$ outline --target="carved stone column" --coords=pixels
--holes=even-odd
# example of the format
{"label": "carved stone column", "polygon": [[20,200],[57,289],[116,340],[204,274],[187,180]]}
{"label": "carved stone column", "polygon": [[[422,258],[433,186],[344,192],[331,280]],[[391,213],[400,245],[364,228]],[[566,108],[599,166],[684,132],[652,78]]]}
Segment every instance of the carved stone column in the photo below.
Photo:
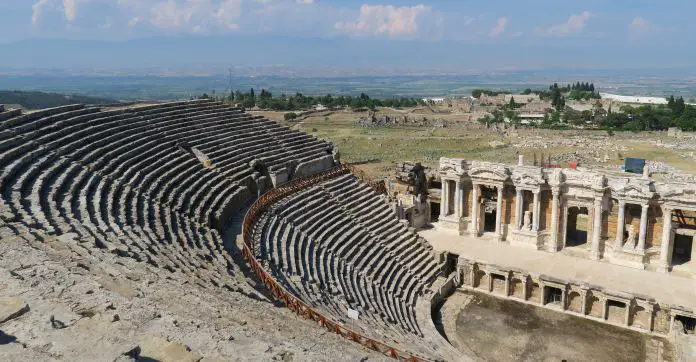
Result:
{"label": "carved stone column", "polygon": [[495,232],[498,238],[502,238],[502,223],[503,195],[504,187],[505,186],[501,185],[497,187],[497,192],[496,215],[496,219]]}
{"label": "carved stone column", "polygon": [[559,199],[560,195],[560,191],[557,187],[552,190],[552,204],[551,237],[551,242],[554,252],[558,250],[559,214],[559,210],[560,204]]}
{"label": "carved stone column", "polygon": [[663,207],[663,229],[661,245],[660,262],[659,271],[666,273],[671,269],[672,255],[673,251],[672,224],[672,216],[673,210],[667,207]]}
{"label": "carved stone column", "polygon": [[479,199],[479,184],[473,182],[472,199],[472,207],[471,212],[472,210],[471,221],[471,232],[472,236],[477,237],[478,235],[479,204],[478,197]]}
{"label": "carved stone column", "polygon": [[534,195],[533,224],[532,230],[535,232],[539,232],[540,214],[540,190],[536,190],[533,194]]}
{"label": "carved stone column", "polygon": [[623,245],[624,240],[625,218],[625,200],[618,200],[618,208],[617,225],[616,234],[615,249],[620,249]]}
{"label": "carved stone column", "polygon": [[637,250],[641,251],[645,250],[646,244],[647,225],[648,221],[648,215],[649,205],[645,204],[641,205],[641,209],[640,230],[639,237],[638,241]]}
{"label": "carved stone column", "polygon": [[440,217],[445,217],[447,214],[447,199],[448,201],[447,186],[448,184],[447,179],[442,179],[441,197],[440,210]]}
{"label": "carved stone column", "polygon": [[517,188],[516,193],[516,211],[515,220],[516,224],[515,226],[518,231],[522,228],[523,222],[523,217],[524,195],[524,190]]}
{"label": "carved stone column", "polygon": [[596,260],[600,259],[601,249],[600,250],[601,232],[602,210],[602,199],[597,197],[594,201],[593,219],[592,242],[592,248],[590,256],[591,259]]}
{"label": "carved stone column", "polygon": [[455,203],[455,214],[457,221],[462,215],[462,185],[460,180],[456,180]]}

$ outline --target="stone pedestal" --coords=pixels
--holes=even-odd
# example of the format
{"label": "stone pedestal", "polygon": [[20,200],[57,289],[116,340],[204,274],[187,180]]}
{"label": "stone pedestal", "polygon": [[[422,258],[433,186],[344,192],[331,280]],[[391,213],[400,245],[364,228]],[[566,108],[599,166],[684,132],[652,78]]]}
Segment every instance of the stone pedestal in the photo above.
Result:
{"label": "stone pedestal", "polygon": [[533,250],[544,250],[544,238],[541,232],[537,232],[530,230],[524,229],[518,230],[509,230],[509,235],[508,239],[511,246],[520,247]]}
{"label": "stone pedestal", "polygon": [[611,254],[611,263],[614,264],[633,268],[638,269],[646,269],[648,261],[647,255],[644,250],[640,250],[621,248],[615,248]]}
{"label": "stone pedestal", "polygon": [[448,229],[461,230],[460,225],[460,221],[453,213],[452,215],[444,216],[440,215],[440,216],[438,220],[438,225],[444,228]]}

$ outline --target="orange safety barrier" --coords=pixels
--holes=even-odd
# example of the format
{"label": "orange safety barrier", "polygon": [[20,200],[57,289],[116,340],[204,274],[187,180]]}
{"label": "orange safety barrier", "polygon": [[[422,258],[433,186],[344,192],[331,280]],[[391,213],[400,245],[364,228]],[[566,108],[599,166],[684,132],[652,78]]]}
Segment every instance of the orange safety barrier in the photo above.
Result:
{"label": "orange safety barrier", "polygon": [[410,353],[398,350],[379,341],[372,339],[345,327],[316,311],[301,300],[290,293],[267,272],[255,257],[255,244],[253,240],[253,228],[258,219],[269,206],[290,195],[317,184],[352,172],[354,167],[347,165],[340,165],[332,169],[316,174],[294,180],[275,188],[264,194],[252,204],[247,213],[243,222],[243,235],[244,243],[242,254],[252,270],[275,298],[283,302],[287,308],[299,315],[316,322],[329,331],[340,335],[351,341],[359,343],[366,347],[398,360],[418,362],[427,360]]}

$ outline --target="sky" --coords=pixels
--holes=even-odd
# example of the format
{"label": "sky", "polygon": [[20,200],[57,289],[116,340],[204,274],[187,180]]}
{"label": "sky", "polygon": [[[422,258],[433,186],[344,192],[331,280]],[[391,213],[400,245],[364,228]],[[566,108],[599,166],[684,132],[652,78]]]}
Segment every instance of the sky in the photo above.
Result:
{"label": "sky", "polygon": [[403,68],[445,70],[489,70],[563,68],[596,69],[692,67],[696,65],[696,48],[689,45],[691,35],[696,33],[696,23],[691,18],[696,12],[696,0],[592,0],[578,1],[558,0],[494,1],[444,0],[436,1],[258,0],[0,0],[0,68],[84,68],[103,69],[168,67],[177,68],[251,66],[364,68]]}

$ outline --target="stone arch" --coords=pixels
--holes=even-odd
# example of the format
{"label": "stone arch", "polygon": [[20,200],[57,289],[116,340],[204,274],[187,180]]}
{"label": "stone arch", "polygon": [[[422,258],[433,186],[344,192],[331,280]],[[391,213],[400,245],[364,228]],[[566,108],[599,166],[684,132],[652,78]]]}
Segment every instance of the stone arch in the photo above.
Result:
{"label": "stone arch", "polygon": [[640,328],[645,330],[649,330],[650,322],[650,316],[648,310],[643,306],[639,305],[635,305],[631,310],[629,317],[629,325],[631,326]]}
{"label": "stone arch", "polygon": [[492,282],[492,292],[505,296],[507,296],[508,291],[506,289],[506,276],[496,273],[490,273],[489,276],[491,278]]}
{"label": "stone arch", "polygon": [[604,305],[603,307],[604,301],[593,293],[588,296],[588,303],[587,301],[588,311],[588,315],[598,318],[604,319],[603,311]]}
{"label": "stone arch", "polygon": [[583,313],[583,304],[585,301],[582,294],[577,291],[573,290],[568,293],[568,300],[567,304],[568,306],[568,310],[578,313]]}
{"label": "stone arch", "polygon": [[524,285],[524,279],[521,277],[512,277],[510,281],[510,290],[511,296],[524,300],[526,300],[525,290]]}
{"label": "stone arch", "polygon": [[475,271],[474,282],[474,287],[477,288],[482,288],[487,290],[488,288],[488,275],[485,271],[481,270],[477,270]]}

